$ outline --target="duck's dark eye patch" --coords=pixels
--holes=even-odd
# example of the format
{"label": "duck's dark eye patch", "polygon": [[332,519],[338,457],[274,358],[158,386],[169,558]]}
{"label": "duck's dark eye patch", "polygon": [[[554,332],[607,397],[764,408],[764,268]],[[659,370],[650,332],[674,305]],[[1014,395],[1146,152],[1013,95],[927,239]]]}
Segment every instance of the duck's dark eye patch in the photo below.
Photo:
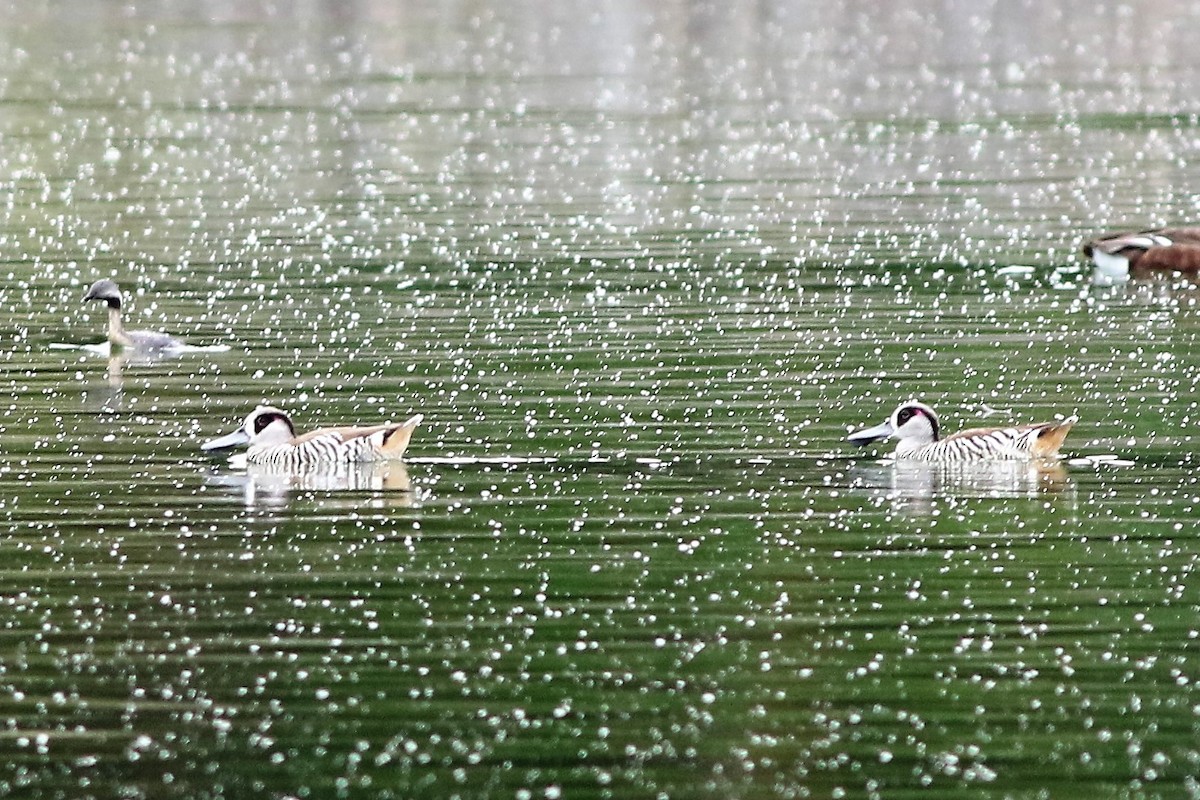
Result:
{"label": "duck's dark eye patch", "polygon": [[914,416],[918,413],[915,409],[909,408],[904,408],[897,414],[897,424],[901,426],[908,422]]}
{"label": "duck's dark eye patch", "polygon": [[272,423],[278,420],[283,420],[287,425],[287,420],[280,414],[272,413],[263,414],[255,418],[254,423],[254,433],[259,434],[268,426]]}

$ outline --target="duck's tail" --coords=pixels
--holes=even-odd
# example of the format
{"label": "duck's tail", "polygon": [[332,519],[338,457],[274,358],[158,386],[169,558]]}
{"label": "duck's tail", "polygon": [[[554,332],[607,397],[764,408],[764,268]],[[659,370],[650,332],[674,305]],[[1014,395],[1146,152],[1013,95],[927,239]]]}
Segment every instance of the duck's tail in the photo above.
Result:
{"label": "duck's tail", "polygon": [[399,458],[405,452],[415,428],[423,420],[423,415],[417,414],[406,421],[386,431],[382,443],[379,447],[379,452],[390,458]]}
{"label": "duck's tail", "polygon": [[1034,457],[1052,458],[1057,456],[1060,448],[1069,432],[1078,420],[1077,416],[1072,416],[1060,422],[1047,423],[1042,426],[1034,443],[1033,452]]}

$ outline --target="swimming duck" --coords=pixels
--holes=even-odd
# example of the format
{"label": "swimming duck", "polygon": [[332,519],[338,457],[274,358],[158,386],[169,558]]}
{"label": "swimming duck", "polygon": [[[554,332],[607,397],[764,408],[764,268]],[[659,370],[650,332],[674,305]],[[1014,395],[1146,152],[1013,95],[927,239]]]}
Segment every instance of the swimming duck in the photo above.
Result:
{"label": "swimming duck", "polygon": [[167,334],[153,331],[126,331],[123,325],[121,313],[123,298],[121,291],[115,282],[109,279],[102,279],[94,283],[88,290],[83,301],[104,300],[108,307],[108,318],[107,337],[111,345],[123,347],[145,352],[177,350],[185,346],[183,342]]}
{"label": "swimming duck", "polygon": [[1200,272],[1200,228],[1161,228],[1129,233],[1112,234],[1086,242],[1083,247],[1083,252],[1100,269],[1119,274],[1155,271]]}
{"label": "swimming duck", "polygon": [[388,423],[371,426],[340,427],[320,429],[298,436],[288,414],[273,406],[260,406],[247,416],[240,428],[231,433],[203,444],[200,449],[207,451],[229,448],[245,444],[249,445],[246,455],[247,463],[292,468],[401,459],[415,428],[424,418],[419,414],[400,424]]}
{"label": "swimming duck", "polygon": [[1027,460],[1057,457],[1059,448],[1077,418],[1073,417],[1057,422],[990,428],[981,428],[965,430],[941,439],[939,418],[930,406],[914,401],[910,401],[900,405],[885,423],[850,434],[847,440],[864,445],[890,436],[899,439],[894,454],[895,458],[945,462],[1000,460]]}

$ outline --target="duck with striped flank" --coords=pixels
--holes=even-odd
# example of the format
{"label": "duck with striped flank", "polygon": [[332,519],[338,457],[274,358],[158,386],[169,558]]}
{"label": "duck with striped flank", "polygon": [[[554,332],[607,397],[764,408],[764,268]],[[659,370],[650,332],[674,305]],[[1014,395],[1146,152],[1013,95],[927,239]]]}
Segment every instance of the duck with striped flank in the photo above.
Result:
{"label": "duck with striped flank", "polygon": [[1112,274],[1121,275],[1167,271],[1193,273],[1200,272],[1200,227],[1185,228],[1162,228],[1126,233],[1112,234],[1085,242],[1082,252],[1101,270]]}
{"label": "duck with striped flank", "polygon": [[877,440],[891,437],[898,439],[894,454],[895,458],[937,462],[957,462],[999,460],[1028,460],[1057,458],[1059,449],[1077,418],[1073,416],[1062,421],[1003,427],[968,429],[941,439],[939,418],[932,408],[920,402],[910,401],[900,405],[885,423],[850,434],[848,440],[865,446]]}
{"label": "duck with striped flank", "polygon": [[366,426],[325,428],[298,435],[288,414],[273,406],[258,406],[236,431],[203,444],[201,450],[210,451],[248,445],[246,463],[286,468],[301,468],[392,460],[403,456],[414,430],[423,418],[420,413],[401,423],[388,423]]}

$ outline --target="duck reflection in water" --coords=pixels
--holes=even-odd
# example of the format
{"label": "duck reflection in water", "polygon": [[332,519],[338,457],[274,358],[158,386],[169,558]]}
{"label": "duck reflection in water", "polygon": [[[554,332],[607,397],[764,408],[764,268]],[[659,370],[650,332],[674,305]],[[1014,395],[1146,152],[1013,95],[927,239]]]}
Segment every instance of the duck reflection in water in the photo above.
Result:
{"label": "duck reflection in water", "polygon": [[[244,455],[230,460],[237,472],[212,473],[208,477],[209,483],[215,486],[240,491],[247,508],[281,508],[287,506],[295,494],[312,492],[330,494],[322,502],[323,506],[333,505],[348,508],[379,507],[410,508],[419,504],[406,464],[399,461],[387,461],[333,464],[311,469],[281,467],[277,465],[247,463]],[[345,498],[337,498],[338,493],[346,493]],[[371,493],[365,500],[361,493]]]}
{"label": "duck reflection in water", "polygon": [[1030,498],[1061,493],[1070,489],[1073,485],[1062,462],[1056,460],[956,462],[926,462],[898,459],[850,468],[849,475],[852,487],[884,495],[899,509],[909,513],[926,514],[933,512],[934,500],[993,497]]}

